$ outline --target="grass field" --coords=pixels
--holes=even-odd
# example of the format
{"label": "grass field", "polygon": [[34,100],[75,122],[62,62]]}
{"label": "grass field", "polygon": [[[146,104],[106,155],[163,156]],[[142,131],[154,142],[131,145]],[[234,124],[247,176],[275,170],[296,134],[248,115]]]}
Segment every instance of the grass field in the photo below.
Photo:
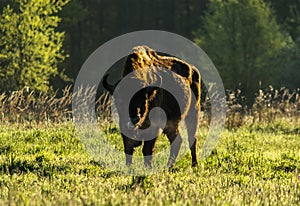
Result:
{"label": "grass field", "polygon": [[[1,125],[0,133],[0,205],[8,205],[112,205],[195,205],[242,205],[300,205],[300,128],[298,124],[280,122],[266,125],[245,126],[234,130],[224,130],[222,137],[217,147],[217,153],[202,161],[197,168],[190,168],[190,154],[179,160],[174,168],[155,174],[147,176],[135,176],[123,175],[100,166],[89,158],[77,136],[74,128],[71,123],[48,125]],[[199,133],[200,147],[207,132],[207,128],[201,128]],[[161,136],[162,140],[158,145],[162,147],[165,142]],[[113,139],[118,136],[116,132],[112,134]],[[118,145],[122,145],[121,138]]]}

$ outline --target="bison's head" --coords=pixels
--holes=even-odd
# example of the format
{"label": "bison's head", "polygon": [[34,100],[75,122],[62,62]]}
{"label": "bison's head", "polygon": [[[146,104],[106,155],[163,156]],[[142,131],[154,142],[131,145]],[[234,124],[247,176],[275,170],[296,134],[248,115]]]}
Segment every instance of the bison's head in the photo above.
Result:
{"label": "bison's head", "polygon": [[[128,130],[132,131],[139,129],[145,129],[150,126],[149,113],[152,108],[159,106],[159,102],[160,98],[156,98],[160,95],[160,89],[151,85],[152,81],[156,81],[156,85],[160,85],[161,81],[160,76],[152,72],[147,71],[143,70],[133,72],[133,76],[130,81],[126,80],[124,84],[119,85],[118,86],[119,82],[113,85],[109,84],[107,80],[108,75],[104,76],[103,80],[103,84],[104,88],[110,92],[114,97],[114,100],[117,111],[119,115],[119,121],[121,131]],[[134,88],[139,87],[137,92],[133,93],[126,88]],[[126,102],[130,95],[130,102]]]}

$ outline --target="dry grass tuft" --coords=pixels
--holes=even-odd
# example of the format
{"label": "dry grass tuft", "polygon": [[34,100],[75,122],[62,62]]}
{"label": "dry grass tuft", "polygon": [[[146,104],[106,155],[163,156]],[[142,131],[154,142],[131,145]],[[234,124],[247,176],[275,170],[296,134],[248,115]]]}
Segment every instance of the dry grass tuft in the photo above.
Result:
{"label": "dry grass tuft", "polygon": [[[246,124],[262,123],[263,122],[269,123],[275,120],[285,120],[295,122],[299,122],[300,110],[300,89],[292,91],[286,88],[274,89],[271,85],[267,89],[258,91],[252,108],[248,108],[245,103],[245,99],[241,94],[241,90],[233,91],[227,91],[227,113],[226,124],[227,128],[234,128]],[[34,123],[53,122],[58,123],[72,119],[72,101],[75,95],[72,93],[71,86],[67,86],[62,92],[60,96],[55,93],[51,95],[46,93],[33,91],[26,88],[8,93],[4,93],[0,94],[0,123],[16,123],[20,124],[27,123]],[[100,97],[95,100],[95,111],[99,122],[111,123],[111,110],[110,106],[112,101],[111,96],[107,93],[103,93]],[[201,124],[208,125],[210,121],[210,99],[207,95],[202,105],[202,119]],[[94,95],[96,91],[93,87],[86,89],[80,89],[77,95],[80,96],[80,92],[86,97]],[[78,108],[83,108],[86,104],[84,100],[80,98],[75,98],[78,100],[77,104],[82,106]]]}

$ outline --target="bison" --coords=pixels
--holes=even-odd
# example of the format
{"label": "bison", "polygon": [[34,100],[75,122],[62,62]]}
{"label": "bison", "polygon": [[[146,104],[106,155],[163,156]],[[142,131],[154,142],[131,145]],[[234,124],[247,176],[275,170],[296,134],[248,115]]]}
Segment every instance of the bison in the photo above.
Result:
{"label": "bison", "polygon": [[[125,105],[122,101],[126,94],[120,93],[115,100],[115,104],[119,115],[119,124],[121,131],[124,145],[124,149],[126,156],[126,165],[131,165],[133,152],[135,147],[139,146],[144,142],[142,150],[145,166],[152,167],[151,163],[155,144],[160,129],[162,129],[162,133],[166,135],[170,142],[170,154],[168,162],[168,167],[173,166],[178,155],[182,141],[179,131],[179,123],[183,120],[185,121],[187,130],[192,159],[192,166],[197,166],[197,160],[196,143],[197,145],[196,133],[198,125],[200,110],[200,76],[199,71],[195,67],[180,59],[174,57],[163,55],[146,46],[135,46],[131,54],[127,57],[122,76],[123,78],[132,72],[134,78],[129,81],[136,81],[143,85],[139,91],[134,94],[130,101],[130,105]],[[178,87],[177,91],[182,98],[181,100],[184,106],[182,111],[180,111],[180,105],[174,96],[168,91],[157,86],[147,86],[156,81],[161,85],[166,82],[166,75],[164,76],[163,70],[170,71],[169,77]],[[137,139],[133,138],[134,132],[129,138],[128,134],[124,134],[122,129],[131,128],[133,132],[138,129],[141,130],[147,129],[153,122],[158,122],[154,130],[150,133],[155,137],[151,139],[143,138]],[[154,121],[149,117],[150,111],[158,106],[165,111],[166,121],[163,129],[158,120]],[[102,85],[110,94],[114,94],[119,82],[115,84],[109,84],[107,80],[108,74],[103,77]],[[123,111],[129,111],[129,119],[124,118]]]}

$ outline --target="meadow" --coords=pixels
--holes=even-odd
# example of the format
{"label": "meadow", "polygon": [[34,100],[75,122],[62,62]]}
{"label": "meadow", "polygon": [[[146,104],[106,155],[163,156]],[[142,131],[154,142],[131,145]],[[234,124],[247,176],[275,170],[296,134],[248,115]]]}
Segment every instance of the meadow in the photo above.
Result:
{"label": "meadow", "polygon": [[[0,205],[166,205],[300,205],[300,130],[298,114],[282,116],[273,106],[271,110],[265,110],[257,115],[257,121],[255,115],[242,117],[241,109],[229,111],[227,123],[216,149],[208,158],[200,160],[198,167],[191,169],[189,152],[179,160],[174,167],[151,175],[126,175],[110,170],[89,157],[77,135],[73,123],[67,120],[63,121],[50,117],[45,121],[31,121],[38,117],[33,115],[47,115],[40,103],[34,103],[33,98],[28,94],[15,97],[11,96],[3,97],[0,106],[2,113],[2,123],[0,127]],[[110,126],[109,131],[109,137],[116,147],[122,151],[122,142],[117,128]],[[199,145],[199,152],[209,129],[206,124],[202,124],[198,133]],[[26,108],[22,105],[28,105],[34,113],[21,113],[16,110]],[[163,147],[167,145],[166,137],[162,136],[157,147]],[[18,99],[14,106],[15,110],[9,110],[9,104],[14,98]],[[68,114],[62,105],[59,114]],[[59,99],[47,99],[60,105]],[[272,115],[272,121],[268,121],[268,116]],[[49,115],[56,114],[51,109]],[[63,103],[69,98],[63,97]],[[229,103],[229,109],[235,107]],[[296,105],[290,105],[292,109]],[[31,100],[27,101],[29,95]]]}

